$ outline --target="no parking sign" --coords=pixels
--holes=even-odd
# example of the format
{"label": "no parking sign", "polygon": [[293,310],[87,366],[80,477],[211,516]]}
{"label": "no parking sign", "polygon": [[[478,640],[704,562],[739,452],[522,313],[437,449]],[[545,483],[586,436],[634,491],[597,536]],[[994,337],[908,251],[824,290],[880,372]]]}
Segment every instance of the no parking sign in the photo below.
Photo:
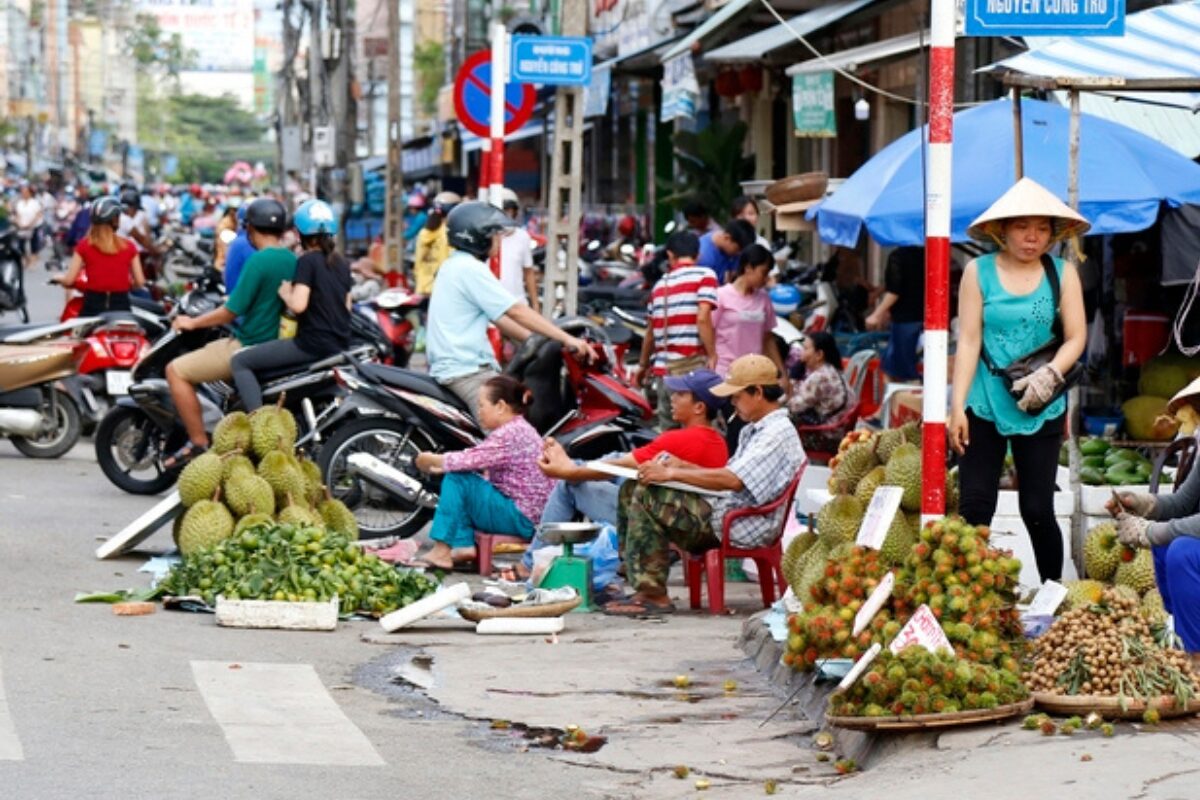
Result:
{"label": "no parking sign", "polygon": [[[490,136],[490,111],[492,76],[490,49],[474,53],[466,59],[456,76],[454,90],[454,103],[458,120],[473,134],[485,138]],[[507,83],[505,87],[505,134],[511,134],[525,125],[532,116],[536,100],[536,92],[530,84]]]}

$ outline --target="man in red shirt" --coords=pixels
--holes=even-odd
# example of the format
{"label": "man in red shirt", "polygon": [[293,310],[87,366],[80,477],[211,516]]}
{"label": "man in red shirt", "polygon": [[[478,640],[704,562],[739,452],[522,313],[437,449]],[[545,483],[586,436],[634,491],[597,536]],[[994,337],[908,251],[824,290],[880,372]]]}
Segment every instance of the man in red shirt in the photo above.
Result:
{"label": "man in red shirt", "polygon": [[667,243],[666,250],[670,266],[668,272],[653,286],[649,308],[650,321],[640,355],[637,382],[643,383],[648,369],[658,382],[658,413],[660,425],[664,430],[673,426],[669,391],[661,379],[668,375],[686,374],[702,367],[714,368],[717,362],[716,339],[711,315],[717,304],[718,280],[713,270],[694,264],[699,251],[699,239],[692,233],[684,231],[672,234]]}
{"label": "man in red shirt", "polygon": [[[710,369],[700,369],[686,375],[665,378],[665,383],[669,392],[672,418],[680,427],[662,433],[650,443],[631,452],[602,459],[606,464],[635,472],[640,464],[667,455],[698,466],[716,469],[724,467],[728,459],[727,447],[723,437],[711,424],[725,405],[725,401],[711,393],[710,389],[723,381],[721,377]],[[541,524],[572,521],[578,513],[595,522],[616,526],[617,501],[621,480],[609,473],[591,469],[571,459],[556,441],[547,438],[543,457],[539,466],[546,475],[558,479],[541,517]],[[543,546],[536,534],[523,558],[524,576],[532,565],[532,552]]]}

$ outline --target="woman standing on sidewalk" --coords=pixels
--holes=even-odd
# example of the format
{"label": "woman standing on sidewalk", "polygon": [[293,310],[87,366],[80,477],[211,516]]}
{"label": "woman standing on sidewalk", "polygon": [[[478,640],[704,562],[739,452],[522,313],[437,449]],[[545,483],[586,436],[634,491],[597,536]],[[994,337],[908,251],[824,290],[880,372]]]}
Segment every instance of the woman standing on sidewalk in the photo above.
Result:
{"label": "woman standing on sidewalk", "polygon": [[[1058,452],[1063,435],[1065,410],[1064,377],[1081,356],[1086,345],[1086,325],[1081,285],[1074,265],[1059,259],[1043,260],[1053,244],[1087,231],[1091,225],[1042,186],[1024,177],[972,224],[968,231],[973,238],[998,244],[999,250],[971,261],[964,272],[959,295],[960,332],[955,356],[949,434],[951,447],[960,454],[961,513],[969,525],[989,525],[996,509],[999,477],[1010,445],[1017,473],[1020,514],[1029,534],[1041,580],[1061,578],[1064,553],[1053,507]],[[1057,339],[1059,345],[1052,361],[1012,384],[1011,393],[999,371]]]}

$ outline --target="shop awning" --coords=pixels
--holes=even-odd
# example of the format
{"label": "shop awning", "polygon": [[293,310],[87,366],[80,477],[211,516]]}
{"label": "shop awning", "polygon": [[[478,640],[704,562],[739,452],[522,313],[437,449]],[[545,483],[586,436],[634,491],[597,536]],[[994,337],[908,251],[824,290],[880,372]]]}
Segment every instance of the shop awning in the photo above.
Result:
{"label": "shop awning", "polygon": [[660,63],[665,63],[685,52],[689,51],[693,44],[713,34],[739,14],[748,8],[759,0],[728,0],[725,4],[698,26],[691,31],[660,57]]}
{"label": "shop awning", "polygon": [[[1162,143],[1190,159],[1200,158],[1200,115],[1184,108],[1162,106],[1153,104],[1134,102],[1084,91],[1080,96],[1080,105],[1082,112],[1130,127]],[[1056,92],[1054,98],[1064,105],[1070,104],[1066,92]]]}
{"label": "shop awning", "polygon": [[710,62],[732,63],[741,62],[758,62],[763,60],[772,52],[793,44],[797,44],[796,35],[807,36],[871,4],[875,0],[844,0],[817,8],[789,20],[787,24],[780,24],[723,46],[704,54],[703,58]]}
{"label": "shop awning", "polygon": [[851,70],[860,65],[888,59],[907,54],[920,48],[922,41],[929,43],[929,32],[916,32],[815,58],[796,64],[786,70],[787,75],[792,75],[821,72],[836,69]]}
{"label": "shop awning", "polygon": [[685,36],[681,33],[672,35],[667,38],[639,50],[612,58],[594,65],[593,71],[606,68],[614,68],[618,71],[640,70],[652,67],[656,68],[660,65],[662,54],[676,42]]}
{"label": "shop awning", "polygon": [[[542,135],[544,131],[542,123],[536,120],[531,120],[518,130],[506,135],[505,142],[509,143],[533,137]],[[485,140],[464,130],[461,135],[462,148],[464,152],[470,152],[481,149]]]}
{"label": "shop awning", "polygon": [[1031,50],[980,69],[980,71],[1013,72],[1049,78],[1119,78],[1130,81],[1164,79],[1191,79],[1197,82],[1196,91],[1105,92],[1135,100],[1200,111],[1200,0],[1183,3],[1170,3],[1127,16],[1125,35],[1120,37],[1080,37],[1045,40],[1031,40]]}

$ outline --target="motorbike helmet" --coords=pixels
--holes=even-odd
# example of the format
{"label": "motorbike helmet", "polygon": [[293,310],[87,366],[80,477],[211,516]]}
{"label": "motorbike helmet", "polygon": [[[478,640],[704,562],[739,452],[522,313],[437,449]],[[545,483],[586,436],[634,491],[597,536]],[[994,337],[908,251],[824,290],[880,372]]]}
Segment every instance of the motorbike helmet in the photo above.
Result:
{"label": "motorbike helmet", "polygon": [[448,242],[451,246],[481,259],[487,258],[491,251],[493,236],[503,231],[516,227],[515,221],[493,206],[483,202],[473,201],[456,206],[449,214],[446,221]]}
{"label": "motorbike helmet", "polygon": [[406,206],[409,208],[414,209],[423,209],[426,204],[426,197],[421,193],[415,191],[408,195]]}
{"label": "motorbike helmet", "polygon": [[122,209],[121,205],[115,198],[109,197],[102,197],[92,203],[89,211],[91,224],[111,224],[117,221],[121,215]]}
{"label": "motorbike helmet", "polygon": [[520,206],[519,198],[515,192],[506,187],[501,190],[501,197],[502,201],[501,206],[504,210],[512,209],[519,210]]}
{"label": "motorbike helmet", "polygon": [[782,316],[789,315],[799,307],[801,298],[800,292],[794,285],[780,284],[771,288],[769,294],[775,313]]}
{"label": "motorbike helmet", "polygon": [[281,202],[271,198],[260,198],[248,205],[246,216],[246,226],[267,233],[281,234],[286,230],[288,218],[286,209]]}
{"label": "motorbike helmet", "polygon": [[626,213],[618,222],[617,229],[619,236],[627,239],[633,237],[637,231],[637,219],[632,215]]}
{"label": "motorbike helmet", "polygon": [[338,222],[336,214],[328,204],[320,200],[310,200],[300,205],[295,212],[293,224],[302,237],[321,234],[336,235]]}
{"label": "motorbike helmet", "polygon": [[435,196],[433,202],[433,211],[443,216],[447,216],[456,206],[462,202],[462,198],[454,192],[444,191]]}
{"label": "motorbike helmet", "polygon": [[119,197],[121,206],[130,207],[134,209],[140,209],[141,205],[141,198],[136,188],[123,188],[120,192]]}

